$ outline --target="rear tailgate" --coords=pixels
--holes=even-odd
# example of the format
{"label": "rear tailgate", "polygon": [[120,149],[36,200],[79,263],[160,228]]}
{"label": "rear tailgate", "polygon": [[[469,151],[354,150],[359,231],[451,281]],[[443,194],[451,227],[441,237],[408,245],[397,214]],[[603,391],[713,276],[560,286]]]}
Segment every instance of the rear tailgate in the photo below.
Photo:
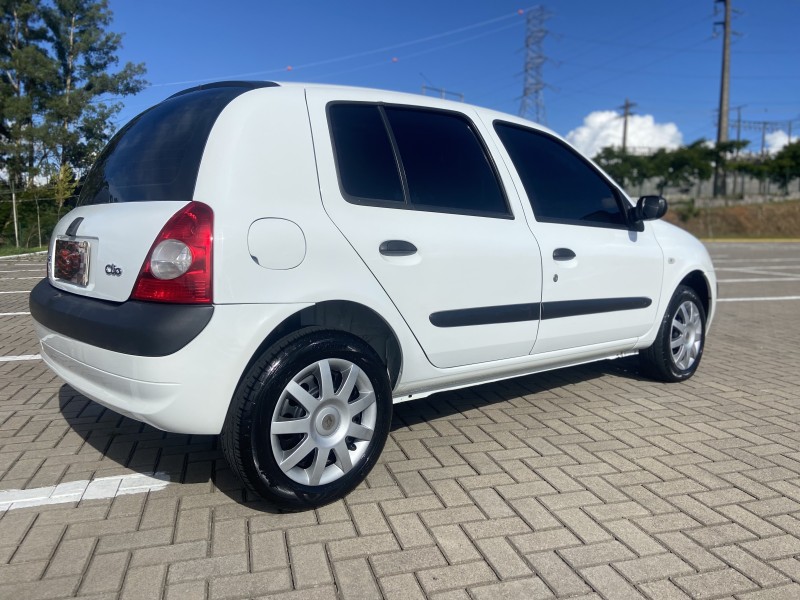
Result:
{"label": "rear tailgate", "polygon": [[173,215],[193,199],[198,174],[208,137],[219,115],[233,99],[250,90],[276,85],[268,82],[219,82],[179,92],[139,115],[121,129],[105,147],[84,181],[77,208],[66,215],[56,227],[50,247],[48,270],[50,282],[61,290],[101,300],[124,302],[130,297],[140,271],[157,236]]}
{"label": "rear tailgate", "polygon": [[76,208],[61,219],[54,231],[48,255],[48,276],[52,285],[65,291],[93,298],[118,302],[126,301],[130,296],[141,268],[155,239],[170,217],[189,202],[185,201],[160,201],[99,204]]}

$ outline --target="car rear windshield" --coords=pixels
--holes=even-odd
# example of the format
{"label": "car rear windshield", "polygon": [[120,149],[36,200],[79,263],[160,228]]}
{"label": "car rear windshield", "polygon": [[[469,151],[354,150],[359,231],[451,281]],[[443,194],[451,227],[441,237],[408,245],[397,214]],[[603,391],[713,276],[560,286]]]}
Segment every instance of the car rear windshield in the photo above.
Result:
{"label": "car rear windshield", "polygon": [[200,163],[208,136],[219,114],[235,98],[248,90],[266,85],[247,82],[233,82],[229,85],[217,84],[191,89],[171,97],[136,117],[119,131],[107,145],[90,171],[81,191],[78,205],[126,202],[151,201],[192,200]]}

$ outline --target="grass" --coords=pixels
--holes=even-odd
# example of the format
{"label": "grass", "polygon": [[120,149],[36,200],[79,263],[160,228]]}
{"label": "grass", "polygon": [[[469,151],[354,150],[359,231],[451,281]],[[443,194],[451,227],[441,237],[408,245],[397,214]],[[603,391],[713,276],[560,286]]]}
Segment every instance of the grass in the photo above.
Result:
{"label": "grass", "polygon": [[47,251],[47,246],[36,247],[28,248],[17,247],[13,246],[2,245],[0,248],[0,257],[9,256],[13,256],[22,254],[26,254],[43,251]]}

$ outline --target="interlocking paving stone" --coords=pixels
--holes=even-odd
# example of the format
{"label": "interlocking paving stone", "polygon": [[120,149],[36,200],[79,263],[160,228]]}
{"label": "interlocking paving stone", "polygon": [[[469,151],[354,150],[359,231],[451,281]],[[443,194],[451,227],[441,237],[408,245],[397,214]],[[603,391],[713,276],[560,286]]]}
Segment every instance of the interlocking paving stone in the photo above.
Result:
{"label": "interlocking paving stone", "polygon": [[296,546],[291,546],[289,555],[294,583],[296,588],[314,587],[323,584],[329,583],[333,581],[328,562],[324,545],[319,543]]}
{"label": "interlocking paving stone", "polygon": [[425,596],[414,575],[410,573],[384,577],[378,579],[383,595],[386,600],[424,600]]}
{"label": "interlocking paving stone", "polygon": [[422,569],[437,566],[447,566],[447,561],[439,548],[433,546],[424,548],[375,555],[371,560],[375,573],[380,577],[386,575],[392,575],[405,572],[417,572]]}
{"label": "interlocking paving stone", "polygon": [[660,579],[664,579],[694,572],[693,568],[674,554],[660,554],[641,558],[615,562],[614,567],[630,581],[636,584]]}
{"label": "interlocking paving stone", "polygon": [[612,600],[644,600],[644,596],[637,591],[608,565],[603,565],[586,568],[581,570],[581,574],[590,585],[603,596]]}
{"label": "interlocking paving stone", "polygon": [[677,578],[675,582],[692,596],[700,600],[738,594],[756,589],[757,585],[739,572],[730,568]]}
{"label": "interlocking paving stone", "polygon": [[538,576],[542,578],[558,596],[572,596],[587,593],[591,590],[582,579],[553,551],[525,555],[527,559],[534,569]]}
{"label": "interlocking paving stone", "polygon": [[469,587],[481,583],[498,580],[495,574],[485,561],[423,570],[417,573],[421,585],[426,593],[455,588]]}
{"label": "interlocking paving stone", "polygon": [[760,585],[766,587],[774,586],[787,581],[786,577],[774,568],[767,562],[763,562],[737,546],[726,546],[715,549],[714,553],[728,564],[735,568]]}
{"label": "interlocking paving stone", "polygon": [[[346,498],[311,512],[280,513],[245,490],[224,461],[214,437],[167,434],[107,411],[65,385],[39,361],[0,362],[0,490],[37,488],[102,477],[165,471],[172,482],[164,491],[0,512],[0,598],[166,599],[171,600],[260,597],[288,600],[371,598],[495,599],[500,598],[614,598],[778,600],[800,597],[800,365],[798,302],[721,303],[700,371],[687,383],[666,385],[639,378],[634,358],[609,361],[450,392],[395,406],[393,428],[385,450],[369,478]],[[746,267],[754,259],[779,258],[775,264],[800,273],[800,247],[791,244],[711,245],[721,265]],[[0,317],[0,356],[38,352],[29,315]],[[800,282],[727,284],[722,270],[721,296],[800,295]],[[0,312],[27,311],[26,295],[0,295]],[[0,272],[0,290],[31,289],[36,282],[5,279]],[[25,263],[42,272],[43,257]]]}

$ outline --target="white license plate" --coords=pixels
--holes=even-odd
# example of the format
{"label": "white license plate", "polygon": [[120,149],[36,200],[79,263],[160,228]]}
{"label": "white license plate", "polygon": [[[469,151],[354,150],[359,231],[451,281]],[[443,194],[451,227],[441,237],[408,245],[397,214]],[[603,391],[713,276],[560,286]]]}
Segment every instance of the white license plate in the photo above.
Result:
{"label": "white license plate", "polygon": [[90,255],[90,245],[88,241],[81,241],[66,239],[57,239],[55,245],[53,274],[55,279],[83,287],[87,286],[89,281]]}

